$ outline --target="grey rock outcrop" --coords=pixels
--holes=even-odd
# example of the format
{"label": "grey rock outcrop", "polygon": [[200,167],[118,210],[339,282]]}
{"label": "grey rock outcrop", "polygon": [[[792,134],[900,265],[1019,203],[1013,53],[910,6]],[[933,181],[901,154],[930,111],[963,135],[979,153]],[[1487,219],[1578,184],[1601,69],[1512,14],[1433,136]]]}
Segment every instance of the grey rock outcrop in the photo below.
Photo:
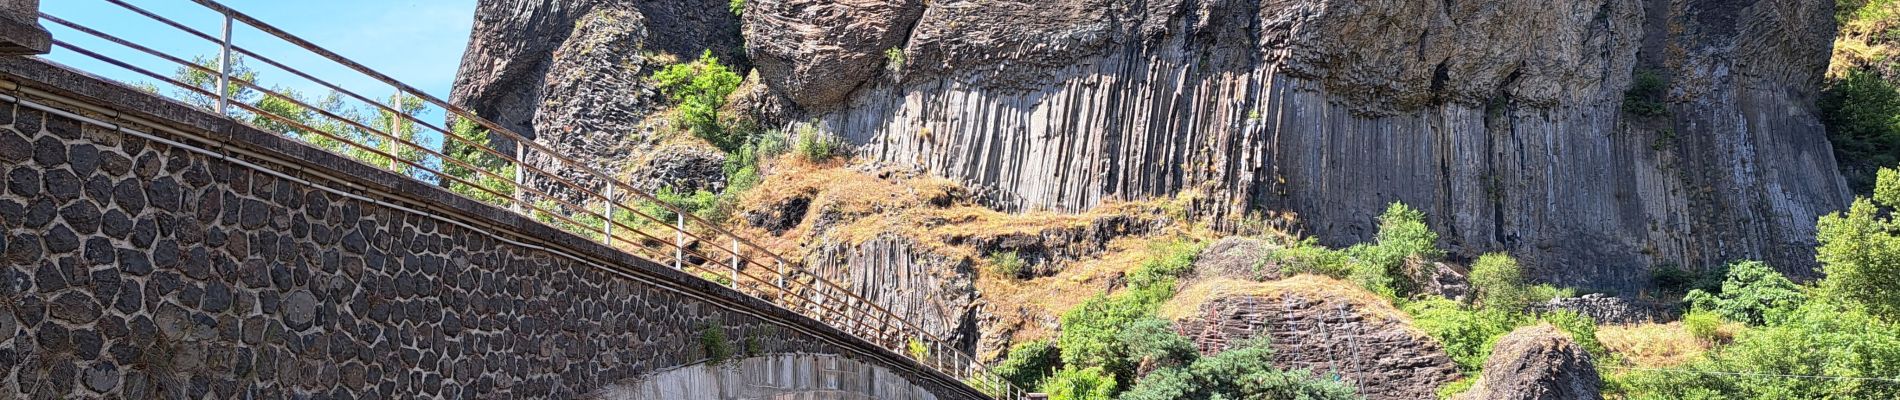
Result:
{"label": "grey rock outcrop", "polygon": [[[1302,368],[1336,373],[1369,399],[1433,399],[1437,388],[1458,378],[1458,369],[1436,341],[1411,326],[1403,314],[1383,301],[1344,282],[1314,276],[1304,275],[1267,283],[1209,279],[1187,289],[1163,309],[1173,309],[1182,315],[1173,315],[1178,330],[1194,342],[1203,354],[1213,354],[1260,337],[1268,338],[1274,350],[1272,364],[1284,368]],[[1201,299],[1197,306],[1182,299]]]}
{"label": "grey rock outcrop", "polygon": [[689,194],[702,190],[716,193],[724,189],[726,184],[724,169],[726,155],[715,148],[691,144],[673,144],[658,147],[647,152],[647,158],[641,163],[633,167],[628,181],[637,188],[649,192],[657,192],[663,188],[669,188],[676,193]]}
{"label": "grey rock outcrop", "polygon": [[933,335],[950,339],[957,343],[974,343],[979,337],[975,323],[978,301],[971,259],[941,254],[917,244],[914,240],[893,234],[885,234],[860,243],[825,242],[806,258],[806,266],[812,274],[849,285],[850,294],[884,308]]}
{"label": "grey rock outcrop", "polygon": [[1552,299],[1542,304],[1533,305],[1534,311],[1543,312],[1558,310],[1567,310],[1591,317],[1600,324],[1632,324],[1652,322],[1671,321],[1678,319],[1683,311],[1674,303],[1651,300],[1626,298],[1597,293],[1582,296]]}
{"label": "grey rock outcrop", "polygon": [[[661,65],[655,55],[668,54],[686,60],[708,50],[728,64],[744,66],[738,18],[729,11],[725,0],[703,0],[639,2],[608,0],[483,0],[477,4],[474,25],[450,101],[551,148],[554,152],[609,174],[625,171],[629,162],[653,143],[646,117],[663,105],[658,91],[645,78]],[[531,164],[559,177],[587,185],[600,185],[581,171],[554,161],[554,155],[531,151],[525,157]],[[558,196],[574,195],[556,187],[551,177],[534,174],[523,178]],[[497,148],[512,150],[513,142],[494,137]]]}
{"label": "grey rock outcrop", "polygon": [[[1723,0],[1692,3],[1626,0],[1403,2],[1273,1],[1161,1],[1133,5],[1103,0],[957,0],[929,2],[915,22],[902,6],[757,0],[746,27],[763,81],[791,95],[823,128],[860,144],[857,152],[886,165],[918,169],[998,191],[996,206],[1080,210],[1108,200],[1167,196],[1190,188],[1206,192],[1207,206],[1224,214],[1263,209],[1296,212],[1308,230],[1332,245],[1367,240],[1377,228],[1374,218],[1389,202],[1402,201],[1425,210],[1447,246],[1463,256],[1506,250],[1525,259],[1534,278],[1573,286],[1625,290],[1647,285],[1650,264],[1711,265],[1735,258],[1767,259],[1797,275],[1810,270],[1813,220],[1845,204],[1846,192],[1813,107],[1834,24],[1827,4],[1792,0]],[[1667,80],[1663,117],[1626,114],[1621,103],[1636,71],[1653,71]],[[867,73],[891,43],[902,43],[900,64],[884,80]]]}
{"label": "grey rock outcrop", "polygon": [[1560,400],[1601,399],[1601,380],[1588,353],[1568,336],[1548,323],[1518,329],[1500,339],[1485,363],[1482,376],[1471,389],[1456,398],[1463,400]]}

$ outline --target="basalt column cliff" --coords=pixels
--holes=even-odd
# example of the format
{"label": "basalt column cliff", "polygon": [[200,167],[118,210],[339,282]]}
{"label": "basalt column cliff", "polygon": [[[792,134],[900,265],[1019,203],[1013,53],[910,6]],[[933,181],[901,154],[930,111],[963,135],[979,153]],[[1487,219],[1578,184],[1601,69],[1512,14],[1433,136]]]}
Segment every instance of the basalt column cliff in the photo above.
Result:
{"label": "basalt column cliff", "polygon": [[[1381,208],[1396,200],[1424,209],[1447,247],[1462,255],[1505,250],[1525,259],[1538,279],[1589,288],[1634,289],[1645,284],[1654,265],[1708,266],[1740,258],[1765,259],[1797,275],[1811,275],[1814,218],[1843,206],[1847,195],[1814,105],[1834,29],[1831,3],[1793,0],[1467,0],[1445,1],[1224,0],[1121,1],[1097,0],[750,0],[741,16],[693,11],[661,15],[640,6],[647,28],[642,48],[682,54],[734,52],[738,38],[704,30],[685,48],[655,42],[654,23],[666,17],[714,28],[742,26],[744,55],[764,85],[751,93],[766,120],[809,126],[850,139],[862,159],[949,177],[988,190],[999,208],[1084,210],[1108,200],[1199,194],[1203,214],[1232,216],[1264,211],[1295,213],[1306,232],[1338,245],[1368,238]],[[549,101],[514,96],[560,97],[560,93],[507,89],[559,81],[545,51],[510,53],[511,49],[549,45],[540,38],[565,36],[578,12],[559,4],[484,0],[480,18],[523,19],[540,23],[479,23],[468,60],[497,60],[465,64],[457,97],[517,124],[530,123],[507,110],[543,109],[528,126],[550,141]],[[638,75],[587,79],[576,87],[638,80]],[[637,103],[639,89],[628,89],[616,105]]]}

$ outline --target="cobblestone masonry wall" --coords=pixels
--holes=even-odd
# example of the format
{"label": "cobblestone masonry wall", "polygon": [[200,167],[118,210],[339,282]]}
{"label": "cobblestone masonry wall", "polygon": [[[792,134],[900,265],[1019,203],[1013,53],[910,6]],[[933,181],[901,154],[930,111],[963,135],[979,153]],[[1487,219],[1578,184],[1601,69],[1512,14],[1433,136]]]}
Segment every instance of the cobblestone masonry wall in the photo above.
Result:
{"label": "cobblestone masonry wall", "polygon": [[[737,355],[768,353],[845,354],[835,334],[762,320],[774,310],[739,312],[550,252],[509,244],[486,233],[327,192],[203,155],[8,103],[0,104],[0,234],[0,398],[122,397],[127,398],[568,398],[661,369],[707,360],[706,331],[720,331],[721,345]],[[919,380],[940,398],[964,398],[933,380]],[[687,281],[689,292],[724,290]],[[881,362],[897,371],[915,371],[910,364]],[[326,153],[310,162],[341,162]],[[421,198],[445,198],[440,190]]]}

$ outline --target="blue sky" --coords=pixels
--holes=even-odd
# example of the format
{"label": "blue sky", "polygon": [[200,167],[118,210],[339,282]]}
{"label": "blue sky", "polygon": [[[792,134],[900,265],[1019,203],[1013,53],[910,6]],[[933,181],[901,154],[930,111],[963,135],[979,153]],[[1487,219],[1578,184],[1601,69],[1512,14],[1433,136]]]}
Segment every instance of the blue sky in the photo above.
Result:
{"label": "blue sky", "polygon": [[[475,0],[225,0],[221,3],[441,98],[447,98],[469,33]],[[219,46],[131,12],[103,0],[42,0],[41,11],[179,57],[216,54]],[[254,29],[239,26],[232,35],[236,44],[375,99],[394,92],[388,87]],[[176,69],[175,65],[49,22],[42,22],[54,37],[164,74]],[[131,4],[215,36],[222,27],[217,14],[189,0],[128,0]],[[56,47],[48,59],[112,79],[146,81],[135,73]],[[308,95],[320,95],[329,91],[258,62],[250,62],[263,83],[294,89]]]}

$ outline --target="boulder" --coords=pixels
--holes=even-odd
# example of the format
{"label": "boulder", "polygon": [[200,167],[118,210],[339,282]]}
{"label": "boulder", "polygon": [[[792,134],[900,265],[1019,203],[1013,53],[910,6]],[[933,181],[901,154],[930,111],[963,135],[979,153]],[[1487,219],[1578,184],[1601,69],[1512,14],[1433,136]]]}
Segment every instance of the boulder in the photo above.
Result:
{"label": "boulder", "polygon": [[1456,398],[1463,400],[1546,400],[1601,399],[1601,379],[1589,354],[1566,334],[1549,324],[1540,324],[1518,329],[1500,339],[1485,363],[1482,376],[1471,389]]}
{"label": "boulder", "polygon": [[821,108],[841,103],[860,86],[887,69],[902,66],[904,47],[911,28],[924,11],[924,0],[751,0],[746,13],[746,32],[749,53],[762,77],[798,105],[808,108]]}
{"label": "boulder", "polygon": [[661,146],[648,152],[646,160],[634,167],[629,180],[636,188],[653,193],[663,188],[669,188],[678,194],[690,194],[702,190],[718,193],[726,187],[724,168],[726,155],[717,149],[696,143],[680,143]]}
{"label": "boulder", "polygon": [[1183,335],[1192,340],[1203,354],[1217,353],[1255,338],[1268,337],[1275,352],[1270,361],[1280,368],[1306,368],[1319,373],[1337,374],[1369,399],[1434,399],[1436,388],[1460,378],[1457,367],[1438,342],[1412,326],[1407,316],[1380,298],[1343,281],[1312,275],[1302,275],[1271,282],[1253,282],[1230,279],[1208,279],[1190,286],[1162,308],[1161,314],[1174,322]]}

